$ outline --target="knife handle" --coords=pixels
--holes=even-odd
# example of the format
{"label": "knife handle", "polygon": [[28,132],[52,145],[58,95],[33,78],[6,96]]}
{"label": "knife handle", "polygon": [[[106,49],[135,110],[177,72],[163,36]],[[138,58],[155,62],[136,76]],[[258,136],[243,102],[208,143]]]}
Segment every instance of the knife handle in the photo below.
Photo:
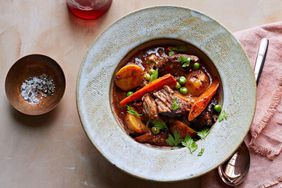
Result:
{"label": "knife handle", "polygon": [[261,40],[260,45],[257,56],[255,66],[254,74],[255,74],[256,83],[258,86],[259,81],[262,71],[264,64],[267,51],[269,42],[268,39],[264,38],[262,39]]}

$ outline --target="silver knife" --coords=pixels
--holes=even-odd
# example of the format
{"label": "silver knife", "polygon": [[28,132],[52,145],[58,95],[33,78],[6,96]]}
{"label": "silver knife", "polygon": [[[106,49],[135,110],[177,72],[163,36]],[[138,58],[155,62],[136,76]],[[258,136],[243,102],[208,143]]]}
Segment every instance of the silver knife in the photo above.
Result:
{"label": "silver knife", "polygon": [[260,45],[257,56],[255,64],[254,72],[256,81],[257,86],[258,84],[258,83],[260,79],[259,79],[261,75],[264,64],[269,42],[268,39],[264,38],[262,38],[260,44]]}

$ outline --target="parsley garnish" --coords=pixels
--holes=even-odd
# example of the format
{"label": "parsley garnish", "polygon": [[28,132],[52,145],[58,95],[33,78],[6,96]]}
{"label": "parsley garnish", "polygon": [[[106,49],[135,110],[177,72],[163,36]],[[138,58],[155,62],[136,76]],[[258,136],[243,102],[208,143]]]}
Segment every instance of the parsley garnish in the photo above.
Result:
{"label": "parsley garnish", "polygon": [[188,62],[183,64],[182,65],[183,69],[184,68],[189,66],[190,64],[190,62]]}
{"label": "parsley garnish", "polygon": [[153,71],[152,75],[151,73],[150,82],[151,82],[157,79],[158,77],[158,69],[154,70],[156,71]]}
{"label": "parsley garnish", "polygon": [[182,67],[184,67],[184,68],[189,66],[190,64],[191,59],[184,56],[180,56],[178,59],[179,62],[182,63]]}
{"label": "parsley garnish", "polygon": [[174,51],[170,50],[168,54],[170,55],[168,56],[172,56],[176,53]]}
{"label": "parsley garnish", "polygon": [[154,126],[155,127],[160,129],[161,130],[168,129],[168,128],[165,122],[161,120],[156,120],[152,122]]}
{"label": "parsley garnish", "polygon": [[180,106],[179,105],[177,101],[177,99],[173,99],[171,108],[172,110],[176,110],[179,109]]}
{"label": "parsley garnish", "polygon": [[188,58],[184,56],[180,56],[178,59],[178,61],[184,64],[185,63],[186,63],[190,62],[190,58]]}
{"label": "parsley garnish", "polygon": [[191,154],[195,151],[197,150],[198,146],[196,142],[189,136],[187,135],[184,140],[183,142],[182,140],[182,145],[188,148]]}
{"label": "parsley garnish", "polygon": [[201,150],[199,152],[197,156],[202,156],[205,150],[205,148],[201,148]]}
{"label": "parsley garnish", "polygon": [[224,120],[227,120],[228,115],[225,111],[221,111],[220,116],[219,114],[218,121],[220,122]]}
{"label": "parsley garnish", "polygon": [[180,134],[176,131],[173,132],[173,136],[170,134],[169,134],[167,139],[166,140],[167,144],[171,146],[178,146],[182,141],[181,137],[180,139]]}
{"label": "parsley garnish", "polygon": [[197,131],[197,135],[202,139],[205,139],[209,133],[210,131],[211,130],[207,128],[202,130],[198,132]]}
{"label": "parsley garnish", "polygon": [[131,106],[127,105],[127,111],[128,113],[138,117],[142,116],[142,114],[140,114],[134,110]]}

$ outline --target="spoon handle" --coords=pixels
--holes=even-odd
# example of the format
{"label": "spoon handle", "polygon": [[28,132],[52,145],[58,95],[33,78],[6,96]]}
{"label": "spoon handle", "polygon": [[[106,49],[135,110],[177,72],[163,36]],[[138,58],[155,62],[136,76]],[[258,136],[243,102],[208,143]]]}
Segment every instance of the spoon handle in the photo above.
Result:
{"label": "spoon handle", "polygon": [[255,66],[254,72],[256,81],[257,86],[259,82],[259,81],[262,71],[264,64],[267,51],[269,42],[268,39],[264,38],[262,39],[261,40],[260,45],[257,56]]}

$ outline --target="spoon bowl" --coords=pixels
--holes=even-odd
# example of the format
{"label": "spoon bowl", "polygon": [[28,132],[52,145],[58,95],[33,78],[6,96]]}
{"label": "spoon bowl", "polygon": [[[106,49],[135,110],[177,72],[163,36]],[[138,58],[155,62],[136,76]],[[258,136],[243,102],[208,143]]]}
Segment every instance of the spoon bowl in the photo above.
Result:
{"label": "spoon bowl", "polygon": [[231,158],[221,165],[219,166],[218,171],[220,177],[223,181],[225,183],[230,186],[236,186],[242,183],[248,173],[250,165],[250,156],[249,151],[245,143],[246,142],[243,142],[236,152]]}

